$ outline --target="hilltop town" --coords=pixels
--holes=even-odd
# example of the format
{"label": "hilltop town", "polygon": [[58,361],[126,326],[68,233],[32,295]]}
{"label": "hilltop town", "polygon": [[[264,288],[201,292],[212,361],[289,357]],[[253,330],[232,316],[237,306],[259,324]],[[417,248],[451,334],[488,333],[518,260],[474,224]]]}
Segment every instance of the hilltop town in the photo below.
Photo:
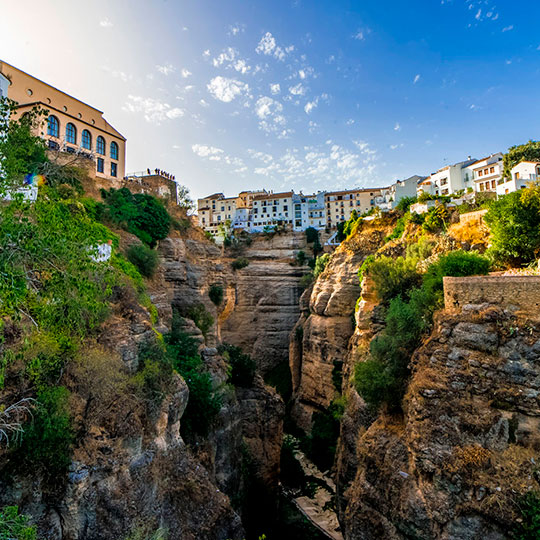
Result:
{"label": "hilltop town", "polygon": [[[199,226],[220,241],[231,230],[243,230],[251,233],[268,231],[280,226],[297,232],[312,227],[318,230],[331,230],[350,219],[353,211],[359,215],[371,213],[375,210],[388,211],[396,208],[401,200],[407,197],[419,197],[423,200],[435,200],[439,197],[448,197],[459,200],[474,200],[477,194],[494,198],[500,197],[523,188],[529,183],[540,179],[540,162],[523,160],[511,168],[509,176],[504,176],[503,153],[497,152],[481,159],[473,159],[469,156],[467,160],[443,167],[428,176],[415,175],[382,188],[360,188],[336,191],[322,191],[307,195],[293,191],[278,193],[266,190],[241,192],[235,197],[225,197],[222,192],[197,200]],[[425,211],[423,206],[419,206],[416,211]]]}

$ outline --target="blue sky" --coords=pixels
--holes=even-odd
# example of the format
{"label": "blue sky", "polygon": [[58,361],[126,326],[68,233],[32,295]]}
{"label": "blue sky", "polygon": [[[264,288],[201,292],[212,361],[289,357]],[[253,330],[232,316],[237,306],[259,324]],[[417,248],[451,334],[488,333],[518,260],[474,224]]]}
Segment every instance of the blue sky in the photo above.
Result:
{"label": "blue sky", "polygon": [[311,191],[386,184],[413,174],[427,174],[448,163],[486,155],[537,137],[540,117],[540,1],[437,0],[321,1],[163,1],[121,0],[81,2],[77,0],[19,1],[0,0],[0,58],[105,111],[106,118],[128,138],[127,171],[158,167],[170,172],[197,197],[218,191],[232,195],[243,189],[263,188]]}

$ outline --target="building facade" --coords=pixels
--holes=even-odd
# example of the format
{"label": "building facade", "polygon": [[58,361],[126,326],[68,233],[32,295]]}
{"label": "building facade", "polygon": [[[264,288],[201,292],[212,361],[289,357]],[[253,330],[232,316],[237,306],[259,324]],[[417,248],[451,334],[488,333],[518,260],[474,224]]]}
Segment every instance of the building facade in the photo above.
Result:
{"label": "building facade", "polygon": [[466,170],[471,173],[474,184],[474,192],[491,192],[495,193],[498,183],[502,180],[503,172],[503,154],[499,152],[477,161],[468,166]]}
{"label": "building facade", "polygon": [[418,184],[426,178],[423,176],[415,175],[403,180],[398,180],[388,188],[388,200],[390,208],[395,208],[401,199],[408,197],[417,197],[417,192]]}
{"label": "building facade", "polygon": [[360,215],[385,202],[384,188],[369,188],[367,189],[359,189],[329,192],[325,193],[326,221],[326,226],[331,228],[336,227],[338,223],[348,220],[351,216],[353,210],[356,210],[357,214]]}
{"label": "building facade", "polygon": [[503,178],[502,182],[496,186],[497,196],[501,196],[521,189],[526,187],[533,182],[540,182],[540,162],[530,161],[522,161],[511,169],[511,178]]}
{"label": "building facade", "polygon": [[9,97],[18,103],[17,113],[22,115],[36,106],[49,112],[38,133],[48,142],[49,149],[79,156],[95,162],[95,176],[111,181],[111,186],[116,186],[125,175],[125,163],[126,139],[103,118],[103,112],[32,76],[5,62],[0,62],[0,74],[10,81]]}
{"label": "building facade", "polygon": [[433,173],[418,184],[417,195],[424,193],[428,193],[435,196],[449,196],[461,191],[467,192],[469,188],[474,189],[474,184],[472,175],[472,171],[467,168],[478,160],[469,158],[466,160],[452,165],[446,166]]}
{"label": "building facade", "polygon": [[295,195],[291,190],[290,192],[274,193],[270,192],[254,196],[251,212],[251,216],[252,220],[249,229],[250,232],[262,232],[268,227],[272,227],[281,225],[291,227],[293,224],[293,198],[296,199]]}
{"label": "building facade", "polygon": [[237,199],[236,197],[226,198],[223,193],[217,193],[205,198],[199,199],[197,202],[199,226],[215,235],[219,233],[221,228],[227,226],[232,226],[235,219]]}

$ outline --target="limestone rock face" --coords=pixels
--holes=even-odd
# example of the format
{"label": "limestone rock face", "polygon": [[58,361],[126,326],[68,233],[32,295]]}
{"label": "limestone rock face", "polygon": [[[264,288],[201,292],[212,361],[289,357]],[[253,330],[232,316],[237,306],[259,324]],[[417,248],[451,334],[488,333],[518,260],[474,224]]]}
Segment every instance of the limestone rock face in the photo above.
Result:
{"label": "limestone rock face", "polygon": [[[343,243],[333,254],[324,272],[319,276],[312,289],[309,299],[309,307],[305,307],[302,316],[290,338],[290,366],[293,379],[294,403],[292,413],[297,424],[305,431],[309,431],[313,412],[328,408],[336,393],[332,375],[334,370],[340,371],[347,355],[349,341],[354,330],[354,318],[355,306],[360,294],[358,271],[366,257],[377,250],[388,231],[388,226],[367,224],[361,233]],[[301,345],[297,343],[301,333]],[[303,297],[304,306],[307,298]]]}
{"label": "limestone rock face", "polygon": [[279,364],[288,360],[289,335],[300,315],[298,303],[301,292],[299,285],[299,280],[305,272],[302,268],[291,266],[289,262],[252,260],[247,267],[236,272],[235,297],[235,305],[228,318],[221,323],[221,337],[223,341],[239,346],[254,359],[260,372],[264,374]]}
{"label": "limestone rock face", "polygon": [[405,401],[403,417],[382,414],[373,422],[366,422],[362,414],[362,400],[351,390],[352,405],[343,422],[338,476],[342,525],[347,539],[387,538],[402,540],[416,538],[455,540],[483,538],[496,540],[510,538],[518,516],[514,501],[527,491],[539,489],[535,461],[540,445],[539,427],[540,407],[540,329],[524,321],[513,318],[497,309],[484,307],[479,311],[472,310],[452,315],[442,313],[437,316],[432,336],[413,354],[411,379]]}

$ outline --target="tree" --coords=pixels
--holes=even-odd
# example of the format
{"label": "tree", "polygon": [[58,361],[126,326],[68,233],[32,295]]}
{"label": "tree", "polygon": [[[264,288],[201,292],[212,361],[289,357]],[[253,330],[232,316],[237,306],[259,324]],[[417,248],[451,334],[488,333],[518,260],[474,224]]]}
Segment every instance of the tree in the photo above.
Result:
{"label": "tree", "polygon": [[317,230],[313,227],[309,227],[305,230],[305,234],[307,243],[312,243],[319,239],[319,234]]}
{"label": "tree", "polygon": [[527,143],[510,147],[507,153],[503,157],[503,163],[504,169],[503,173],[504,177],[510,179],[511,177],[511,169],[516,165],[522,161],[540,161],[540,141],[535,141],[529,140]]}
{"label": "tree", "polygon": [[493,202],[485,216],[485,220],[491,231],[491,241],[492,245],[489,252],[498,262],[515,266],[529,263],[537,257],[540,251],[540,187],[534,186],[520,191],[508,194]]}
{"label": "tree", "polygon": [[0,98],[0,172],[6,180],[11,181],[21,180],[25,174],[38,172],[40,166],[47,161],[45,142],[33,133],[36,127],[40,125],[45,112],[37,107],[18,118],[14,118],[17,103],[6,98]]}

